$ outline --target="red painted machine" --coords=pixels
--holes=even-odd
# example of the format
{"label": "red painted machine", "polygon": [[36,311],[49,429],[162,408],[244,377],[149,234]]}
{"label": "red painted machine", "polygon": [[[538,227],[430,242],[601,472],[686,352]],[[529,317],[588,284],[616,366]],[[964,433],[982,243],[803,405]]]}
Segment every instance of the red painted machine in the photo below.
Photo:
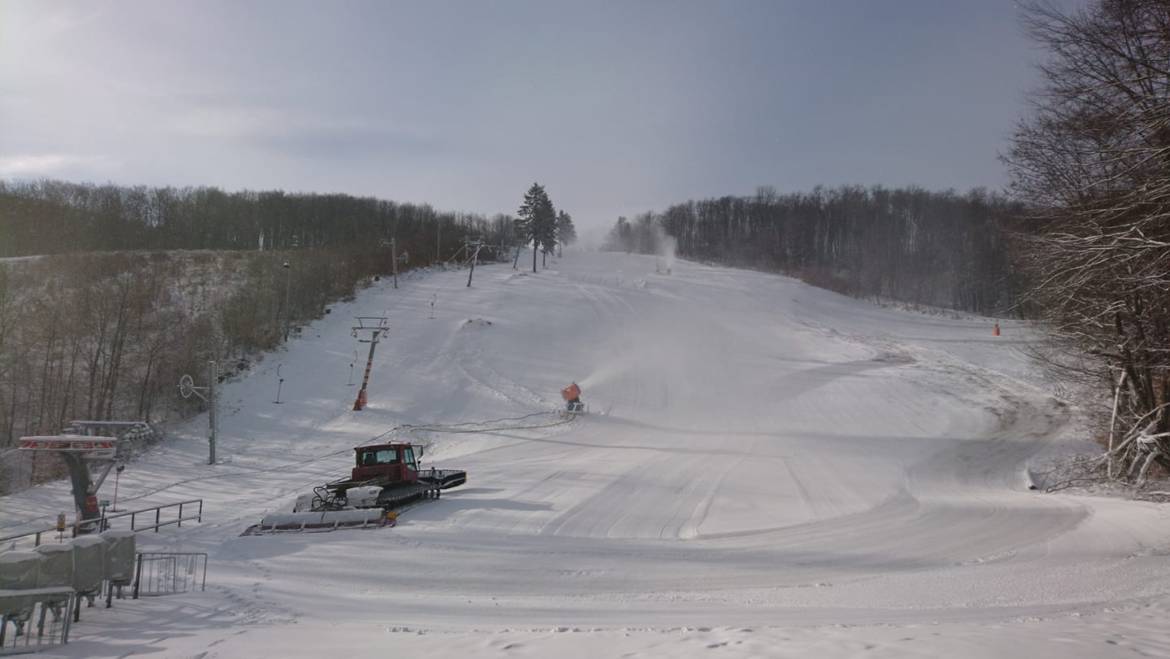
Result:
{"label": "red painted machine", "polygon": [[580,400],[581,390],[578,384],[574,382],[562,389],[561,394],[566,403],[566,411],[570,413],[579,413],[585,411],[585,404]]}
{"label": "red painted machine", "polygon": [[355,447],[355,464],[349,478],[331,482],[315,488],[313,493],[299,498],[292,514],[280,513],[265,516],[259,524],[248,528],[243,534],[252,535],[285,531],[316,531],[358,527],[366,528],[383,526],[395,520],[397,507],[420,499],[438,498],[442,490],[453,488],[466,483],[467,475],[463,470],[421,469],[418,462],[424,450],[409,443],[386,443]]}

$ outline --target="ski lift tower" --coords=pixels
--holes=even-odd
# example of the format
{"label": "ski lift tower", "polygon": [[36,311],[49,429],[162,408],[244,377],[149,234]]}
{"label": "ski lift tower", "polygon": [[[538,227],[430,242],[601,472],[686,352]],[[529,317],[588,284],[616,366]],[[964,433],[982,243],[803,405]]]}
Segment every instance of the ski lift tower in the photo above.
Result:
{"label": "ski lift tower", "polygon": [[188,374],[181,377],[179,383],[179,393],[185,400],[193,395],[208,403],[209,423],[208,439],[209,443],[209,454],[208,465],[216,465],[216,433],[217,429],[216,414],[217,400],[215,388],[215,384],[218,378],[218,369],[216,360],[209,361],[208,384],[202,387],[194,385],[194,379]]}
{"label": "ski lift tower", "polygon": [[55,453],[61,456],[68,469],[72,486],[72,492],[78,513],[77,532],[82,533],[96,531],[100,525],[101,512],[96,493],[118,460],[119,438],[76,434],[61,434],[63,435],[21,437],[18,450]]}
{"label": "ski lift tower", "polygon": [[472,279],[475,267],[478,261],[478,255],[483,245],[482,240],[470,240],[465,242],[465,248],[468,254],[468,261],[470,265],[467,287],[471,287]]}
{"label": "ski lift tower", "polygon": [[[362,383],[353,407],[353,411],[360,411],[364,409],[367,403],[367,391],[375,349],[380,339],[388,330],[388,318],[384,316],[380,317],[366,316],[354,317],[358,324],[352,327],[352,335],[362,343],[369,343],[370,345],[367,362],[364,372]],[[361,338],[367,334],[369,338]]]}

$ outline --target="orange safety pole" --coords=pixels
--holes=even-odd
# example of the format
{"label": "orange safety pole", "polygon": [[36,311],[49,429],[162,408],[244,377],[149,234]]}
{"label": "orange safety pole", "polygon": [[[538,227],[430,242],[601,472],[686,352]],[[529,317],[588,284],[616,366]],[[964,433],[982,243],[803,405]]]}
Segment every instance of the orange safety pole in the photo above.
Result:
{"label": "orange safety pole", "polygon": [[380,331],[374,331],[371,337],[367,363],[364,372],[362,384],[353,407],[353,411],[362,411],[365,407],[367,403],[367,388],[372,367],[372,362]]}

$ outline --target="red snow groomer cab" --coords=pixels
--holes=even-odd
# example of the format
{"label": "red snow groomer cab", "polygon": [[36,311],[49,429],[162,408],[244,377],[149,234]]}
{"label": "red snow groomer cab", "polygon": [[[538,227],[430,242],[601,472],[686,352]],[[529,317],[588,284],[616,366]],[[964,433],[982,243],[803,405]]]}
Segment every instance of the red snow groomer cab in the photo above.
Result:
{"label": "red snow groomer cab", "polygon": [[364,482],[374,480],[384,480],[389,483],[414,483],[418,481],[418,467],[413,444],[392,444],[366,446],[355,448],[356,464],[351,473],[351,482]]}
{"label": "red snow groomer cab", "polygon": [[355,447],[355,462],[350,478],[330,482],[315,488],[313,494],[299,497],[293,513],[277,513],[266,516],[260,524],[247,528],[245,536],[282,531],[331,530],[338,528],[382,526],[387,522],[387,514],[402,505],[419,499],[439,497],[441,491],[464,484],[468,478],[465,470],[420,469],[417,460],[424,451],[408,443],[387,443]]}
{"label": "red snow groomer cab", "polygon": [[331,510],[344,508],[350,505],[348,494],[351,489],[376,487],[381,488],[373,504],[364,506],[353,502],[354,507],[378,507],[389,509],[403,502],[426,496],[439,496],[439,491],[466,483],[466,472],[462,470],[444,470],[430,469],[420,470],[417,460],[423,454],[420,446],[416,457],[415,446],[408,443],[388,443],[355,447],[355,465],[350,478],[332,482],[316,488],[312,510]]}

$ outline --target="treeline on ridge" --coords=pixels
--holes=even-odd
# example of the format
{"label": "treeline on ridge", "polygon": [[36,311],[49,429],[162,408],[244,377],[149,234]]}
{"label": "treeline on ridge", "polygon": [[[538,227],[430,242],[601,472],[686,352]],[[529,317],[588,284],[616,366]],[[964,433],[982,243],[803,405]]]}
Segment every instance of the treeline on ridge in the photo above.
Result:
{"label": "treeline on ridge", "polygon": [[480,215],[437,211],[430,206],[340,194],[307,194],[276,191],[246,191],[226,192],[213,187],[183,188],[78,184],[54,180],[0,182],[0,257],[54,254],[83,251],[197,249],[284,249],[338,247],[397,238],[400,249],[418,257],[439,260],[450,257],[471,234],[491,245],[510,244],[514,233],[512,218],[501,214],[489,219]]}
{"label": "treeline on ridge", "polygon": [[809,193],[777,194],[771,187],[760,188],[755,196],[706,199],[673,205],[664,211],[642,214],[631,221],[620,217],[605,242],[608,249],[651,253],[660,250],[660,236],[672,236],[680,256],[703,261],[781,272],[848,295],[883,298],[981,313],[1005,313],[1012,309],[1020,283],[1011,273],[1005,228],[1019,207],[1000,196],[978,189],[961,196],[953,192],[931,192],[916,188],[898,189],[848,187],[818,188]]}
{"label": "treeline on ridge", "polygon": [[[465,239],[484,240],[479,259],[510,258],[514,244],[522,239],[512,218],[437,212],[429,207],[341,195],[289,195],[277,192],[227,193],[211,188],[177,190],[43,182],[0,184],[0,257],[31,257],[0,260],[0,490],[29,485],[30,473],[8,473],[20,463],[4,451],[23,435],[56,434],[73,419],[163,421],[200,412],[199,401],[177,399],[176,378],[187,372],[205,381],[208,359],[220,362],[223,378],[248,368],[259,354],[282,343],[286,326],[297,327],[328,312],[330,304],[350,298],[364,285],[393,271],[391,239],[395,239],[400,271],[441,263],[460,255]],[[56,477],[57,461],[41,461],[31,481]]]}

